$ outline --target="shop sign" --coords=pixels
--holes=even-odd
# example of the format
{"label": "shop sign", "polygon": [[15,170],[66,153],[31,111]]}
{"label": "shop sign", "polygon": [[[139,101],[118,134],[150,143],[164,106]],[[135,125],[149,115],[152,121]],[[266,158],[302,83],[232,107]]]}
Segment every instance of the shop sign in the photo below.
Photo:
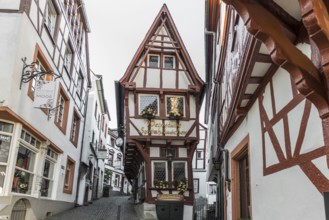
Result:
{"label": "shop sign", "polygon": [[37,80],[35,85],[34,100],[34,107],[37,108],[46,108],[50,109],[53,108],[54,96],[55,86],[55,82],[53,81],[41,80]]}
{"label": "shop sign", "polygon": [[145,126],[141,127],[141,133],[144,135],[163,135],[161,134],[168,135],[186,135],[187,133],[187,131],[179,129],[181,128],[181,124],[179,123],[169,121],[165,122],[159,122],[148,120]]}
{"label": "shop sign", "polygon": [[0,133],[0,141],[1,141],[5,142],[10,143],[11,137],[10,136],[2,135]]}

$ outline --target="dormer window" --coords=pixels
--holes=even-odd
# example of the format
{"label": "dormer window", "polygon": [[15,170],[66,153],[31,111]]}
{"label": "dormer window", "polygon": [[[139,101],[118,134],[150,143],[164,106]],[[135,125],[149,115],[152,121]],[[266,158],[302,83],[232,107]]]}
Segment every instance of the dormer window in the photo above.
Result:
{"label": "dormer window", "polygon": [[160,58],[159,60],[159,55],[149,55],[148,58],[148,66],[151,67],[158,68],[159,66],[159,62]]}
{"label": "dormer window", "polygon": [[174,69],[175,63],[175,61],[174,56],[170,56],[166,55],[164,57],[164,68],[173,69]]}

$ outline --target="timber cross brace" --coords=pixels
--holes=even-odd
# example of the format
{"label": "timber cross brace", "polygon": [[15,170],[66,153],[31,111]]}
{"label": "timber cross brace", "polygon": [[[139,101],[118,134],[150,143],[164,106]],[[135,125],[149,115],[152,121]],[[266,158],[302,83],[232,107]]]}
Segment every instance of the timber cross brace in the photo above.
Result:
{"label": "timber cross brace", "polygon": [[[290,75],[298,91],[316,107],[322,122],[323,135],[324,140],[323,155],[326,155],[328,169],[329,167],[329,73],[329,17],[328,13],[329,9],[329,4],[322,0],[299,0],[300,10],[301,10],[302,22],[301,26],[307,30],[307,34],[311,42],[312,58],[310,59],[297,48],[282,27],[279,20],[264,7],[261,5],[261,1],[251,0],[222,0],[227,4],[232,6],[242,18],[249,33],[262,42],[263,42],[270,53],[272,61],[287,71]],[[329,190],[329,184],[321,184],[321,187],[317,186],[317,188],[321,193]],[[314,166],[310,160],[309,163],[304,164],[303,171],[310,170],[314,170]],[[314,184],[314,176],[308,176]],[[324,178],[320,182],[324,183],[328,180]],[[317,63],[314,57],[320,59]],[[314,175],[320,173],[316,172]]]}

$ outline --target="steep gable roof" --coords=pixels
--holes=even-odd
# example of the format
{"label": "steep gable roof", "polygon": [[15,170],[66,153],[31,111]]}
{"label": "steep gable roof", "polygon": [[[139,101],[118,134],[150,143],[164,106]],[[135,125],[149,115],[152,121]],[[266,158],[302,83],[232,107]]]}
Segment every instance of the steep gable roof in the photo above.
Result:
{"label": "steep gable roof", "polygon": [[[177,55],[177,61],[187,73],[192,85],[196,85],[201,87],[204,83],[202,79],[199,76],[192,62],[190,57],[180,36],[172,18],[166,4],[164,4],[161,9],[138,49],[126,71],[124,75],[120,80],[120,82],[123,86],[123,84],[130,81],[135,75],[138,71],[138,66],[141,66],[148,54],[152,51],[159,51],[165,47],[167,51],[169,50]],[[159,36],[162,36],[163,41],[160,42],[158,39]]]}

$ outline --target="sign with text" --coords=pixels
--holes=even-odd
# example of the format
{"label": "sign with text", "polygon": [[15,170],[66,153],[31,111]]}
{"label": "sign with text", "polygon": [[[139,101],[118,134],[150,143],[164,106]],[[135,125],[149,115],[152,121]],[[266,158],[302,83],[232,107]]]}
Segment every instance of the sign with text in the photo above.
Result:
{"label": "sign with text", "polygon": [[187,133],[187,131],[181,129],[181,124],[174,121],[169,121],[163,122],[159,121],[147,120],[145,126],[141,127],[141,133],[144,135],[164,135],[169,136],[186,135]]}
{"label": "sign with text", "polygon": [[37,108],[45,108],[49,109],[53,108],[54,99],[55,83],[54,81],[41,80],[37,80],[35,85],[34,98],[34,107]]}

